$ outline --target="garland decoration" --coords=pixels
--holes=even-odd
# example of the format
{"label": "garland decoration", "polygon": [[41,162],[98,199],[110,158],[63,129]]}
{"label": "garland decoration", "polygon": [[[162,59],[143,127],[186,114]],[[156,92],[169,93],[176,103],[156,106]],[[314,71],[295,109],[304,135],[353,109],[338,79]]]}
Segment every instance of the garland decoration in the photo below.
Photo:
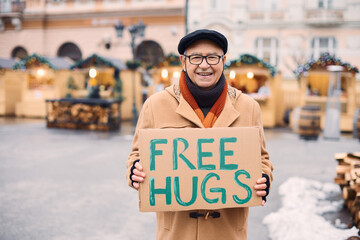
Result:
{"label": "garland decoration", "polygon": [[118,67],[116,66],[110,61],[96,54],[93,54],[87,58],[86,59],[77,61],[77,62],[70,67],[70,69],[78,69],[87,68],[92,66],[99,67],[110,67],[116,69],[118,69]]}
{"label": "garland decoration", "polygon": [[244,64],[247,65],[252,65],[256,64],[260,67],[267,68],[269,71],[272,77],[275,75],[276,75],[277,71],[275,67],[268,63],[262,60],[257,58],[256,56],[249,54],[243,54],[237,59],[229,61],[225,63],[225,68],[236,67],[234,66],[238,67]]}
{"label": "garland decoration", "polygon": [[126,65],[129,69],[134,71],[135,70],[142,65],[142,62],[140,60],[136,59],[132,60],[130,60],[126,61]]}
{"label": "garland decoration", "polygon": [[14,70],[22,69],[23,70],[33,67],[40,67],[45,66],[51,69],[56,70],[58,69],[52,65],[48,60],[46,57],[40,56],[36,54],[33,54],[16,63],[12,68]]}
{"label": "garland decoration", "polygon": [[161,68],[171,66],[181,66],[181,63],[179,55],[172,53],[169,54],[163,57],[161,61],[158,61],[156,65],[150,66],[146,69],[149,70],[153,68]]}
{"label": "garland decoration", "polygon": [[301,74],[310,70],[315,70],[319,69],[326,70],[326,67],[330,65],[334,65],[343,66],[346,72],[359,73],[359,71],[357,67],[356,66],[352,66],[348,63],[343,61],[339,58],[334,55],[331,55],[327,52],[321,54],[319,58],[317,60],[311,59],[310,59],[303,65],[299,65],[294,71],[299,80]]}
{"label": "garland decoration", "polygon": [[[114,88],[115,88],[114,98],[116,99],[123,100],[122,91],[122,81],[120,77],[120,69],[109,60],[106,59],[96,54],[93,54],[87,58],[83,60],[78,61],[69,68],[71,69],[75,69],[88,68],[93,66],[96,67],[107,67],[114,68],[114,74],[115,84]],[[91,90],[91,97],[97,97],[97,92],[98,90],[99,89],[95,88]]]}

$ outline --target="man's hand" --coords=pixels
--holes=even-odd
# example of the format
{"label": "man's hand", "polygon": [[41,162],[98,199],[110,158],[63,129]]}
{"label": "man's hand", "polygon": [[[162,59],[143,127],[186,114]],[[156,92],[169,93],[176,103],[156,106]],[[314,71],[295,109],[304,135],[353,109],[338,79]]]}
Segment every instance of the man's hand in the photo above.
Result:
{"label": "man's hand", "polygon": [[132,185],[133,185],[135,189],[139,189],[140,184],[138,184],[143,182],[145,177],[145,172],[144,174],[143,169],[140,163],[138,162],[136,162],[132,171],[133,174],[131,175]]}
{"label": "man's hand", "polygon": [[262,206],[264,206],[266,202],[266,198],[265,198],[267,195],[269,190],[268,187],[271,184],[266,181],[268,181],[266,177],[262,177],[256,181],[256,186],[255,184],[254,188],[256,191],[256,195],[263,198],[262,202]]}

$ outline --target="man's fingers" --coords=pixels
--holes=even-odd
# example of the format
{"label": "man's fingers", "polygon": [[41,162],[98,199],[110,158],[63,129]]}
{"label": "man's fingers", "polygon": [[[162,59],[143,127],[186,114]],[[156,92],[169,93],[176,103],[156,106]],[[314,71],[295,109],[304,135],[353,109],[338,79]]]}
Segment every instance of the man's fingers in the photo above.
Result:
{"label": "man's fingers", "polygon": [[135,175],[132,175],[132,180],[135,182],[142,182],[145,180],[143,179],[145,178],[141,177]]}
{"label": "man's fingers", "polygon": [[143,169],[142,165],[138,162],[135,163],[135,168],[140,171],[144,170]]}
{"label": "man's fingers", "polygon": [[267,179],[264,177],[261,178],[256,181],[257,185],[258,184],[266,183]]}
{"label": "man's fingers", "polygon": [[133,182],[133,185],[135,189],[138,189],[139,187],[139,183],[135,182]]}
{"label": "man's fingers", "polygon": [[258,184],[253,187],[257,190],[262,190],[266,189],[267,185],[266,187],[266,184]]}
{"label": "man's fingers", "polygon": [[266,195],[266,191],[256,191],[256,195],[260,197],[262,197]]}
{"label": "man's fingers", "polygon": [[145,173],[141,171],[137,170],[139,169],[134,169],[133,172],[134,175],[142,177],[145,177]]}

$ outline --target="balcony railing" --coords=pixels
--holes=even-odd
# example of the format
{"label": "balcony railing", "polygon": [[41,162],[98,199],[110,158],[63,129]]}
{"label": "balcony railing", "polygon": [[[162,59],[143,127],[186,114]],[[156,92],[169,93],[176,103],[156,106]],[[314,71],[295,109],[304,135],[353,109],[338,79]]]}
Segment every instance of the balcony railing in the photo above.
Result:
{"label": "balcony railing", "polygon": [[4,14],[19,13],[23,13],[26,7],[26,2],[24,1],[19,1],[17,2],[5,3],[1,3],[0,6],[0,14]]}
{"label": "balcony railing", "polygon": [[313,9],[309,10],[306,10],[306,15],[305,13],[307,23],[313,25],[332,25],[341,24],[344,20],[344,14],[343,10],[333,9]]}
{"label": "balcony railing", "polygon": [[260,20],[275,21],[279,20],[283,20],[284,18],[284,12],[281,10],[275,10],[277,11],[271,10],[273,11],[251,11],[249,15],[250,20],[255,20],[253,21]]}

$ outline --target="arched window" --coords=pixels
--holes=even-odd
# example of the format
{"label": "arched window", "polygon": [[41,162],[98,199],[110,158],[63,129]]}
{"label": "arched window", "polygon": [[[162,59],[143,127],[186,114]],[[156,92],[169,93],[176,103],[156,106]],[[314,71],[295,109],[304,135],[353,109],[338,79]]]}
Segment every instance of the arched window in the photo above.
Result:
{"label": "arched window", "polygon": [[11,53],[11,57],[13,58],[24,59],[27,57],[28,57],[28,53],[27,53],[26,49],[20,46],[18,46],[14,48]]}
{"label": "arched window", "polygon": [[152,66],[156,65],[160,60],[161,62],[164,56],[164,53],[160,45],[154,41],[143,41],[137,48],[135,52],[135,58],[139,59],[147,64],[147,65]]}
{"label": "arched window", "polygon": [[57,56],[62,57],[68,57],[75,61],[81,60],[82,58],[82,54],[80,49],[76,44],[69,42],[65,42],[67,43],[62,44],[58,50],[57,55]]}

